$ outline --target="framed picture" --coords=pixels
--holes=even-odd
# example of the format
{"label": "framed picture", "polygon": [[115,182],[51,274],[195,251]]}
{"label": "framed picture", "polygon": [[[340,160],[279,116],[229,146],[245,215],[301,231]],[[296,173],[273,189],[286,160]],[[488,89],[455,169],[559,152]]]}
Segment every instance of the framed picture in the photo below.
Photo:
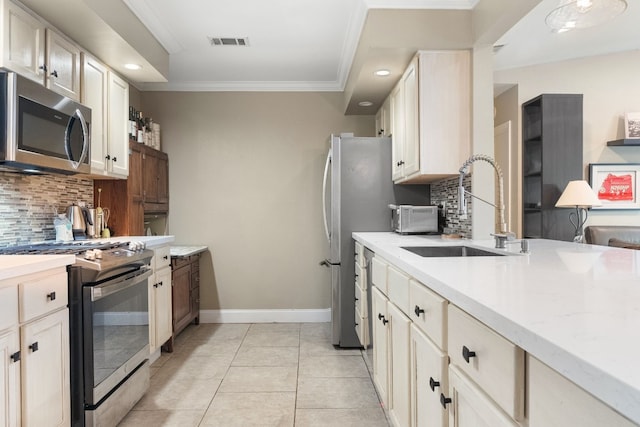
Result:
{"label": "framed picture", "polygon": [[640,139],[640,112],[633,113],[625,113],[625,139]]}
{"label": "framed picture", "polygon": [[594,209],[640,209],[640,198],[638,194],[638,190],[640,181],[640,164],[606,164],[589,164],[590,185],[597,195],[599,200],[602,202],[602,206],[591,208]]}

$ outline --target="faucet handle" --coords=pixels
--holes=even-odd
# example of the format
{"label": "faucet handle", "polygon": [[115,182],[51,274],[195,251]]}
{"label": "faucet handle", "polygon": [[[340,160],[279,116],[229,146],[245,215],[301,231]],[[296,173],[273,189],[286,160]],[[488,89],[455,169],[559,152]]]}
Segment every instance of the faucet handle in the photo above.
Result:
{"label": "faucet handle", "polygon": [[505,232],[504,234],[494,233],[490,234],[495,238],[496,242],[496,248],[502,249],[506,248],[506,242],[515,240],[516,235],[512,232]]}

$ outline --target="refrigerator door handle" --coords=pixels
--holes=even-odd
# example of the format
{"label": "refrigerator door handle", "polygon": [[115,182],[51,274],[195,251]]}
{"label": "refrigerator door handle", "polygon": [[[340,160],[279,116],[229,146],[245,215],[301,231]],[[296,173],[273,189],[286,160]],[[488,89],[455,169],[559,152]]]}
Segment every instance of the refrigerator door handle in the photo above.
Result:
{"label": "refrigerator door handle", "polygon": [[327,218],[327,208],[326,204],[327,188],[329,168],[331,163],[332,152],[329,148],[325,165],[323,181],[322,199],[323,209],[323,216],[325,232],[326,237],[328,242],[330,242],[330,235],[328,223]]}

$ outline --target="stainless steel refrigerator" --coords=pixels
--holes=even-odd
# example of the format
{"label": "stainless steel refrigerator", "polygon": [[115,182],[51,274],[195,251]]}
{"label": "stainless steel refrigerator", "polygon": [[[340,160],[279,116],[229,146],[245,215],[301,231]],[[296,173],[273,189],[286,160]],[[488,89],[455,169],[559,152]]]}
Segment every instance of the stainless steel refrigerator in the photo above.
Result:
{"label": "stainless steel refrigerator", "polygon": [[355,246],[351,232],[374,231],[391,231],[391,212],[388,205],[395,202],[392,179],[391,138],[369,138],[346,136],[332,136],[330,149],[327,156],[323,184],[323,208],[325,231],[330,247],[330,257],[322,263],[331,268],[332,310],[332,344],[342,347],[361,347],[355,331]]}

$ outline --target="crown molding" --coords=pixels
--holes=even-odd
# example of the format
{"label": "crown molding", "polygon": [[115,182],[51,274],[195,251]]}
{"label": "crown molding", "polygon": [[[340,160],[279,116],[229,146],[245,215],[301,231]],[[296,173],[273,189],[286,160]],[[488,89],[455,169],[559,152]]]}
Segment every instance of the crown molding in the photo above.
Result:
{"label": "crown molding", "polygon": [[139,83],[135,86],[142,91],[200,91],[205,92],[209,91],[228,92],[333,92],[340,92],[344,89],[338,81],[321,82],[309,81],[308,82],[290,81],[235,81],[223,82],[200,81],[196,82],[179,82],[157,83]]}

